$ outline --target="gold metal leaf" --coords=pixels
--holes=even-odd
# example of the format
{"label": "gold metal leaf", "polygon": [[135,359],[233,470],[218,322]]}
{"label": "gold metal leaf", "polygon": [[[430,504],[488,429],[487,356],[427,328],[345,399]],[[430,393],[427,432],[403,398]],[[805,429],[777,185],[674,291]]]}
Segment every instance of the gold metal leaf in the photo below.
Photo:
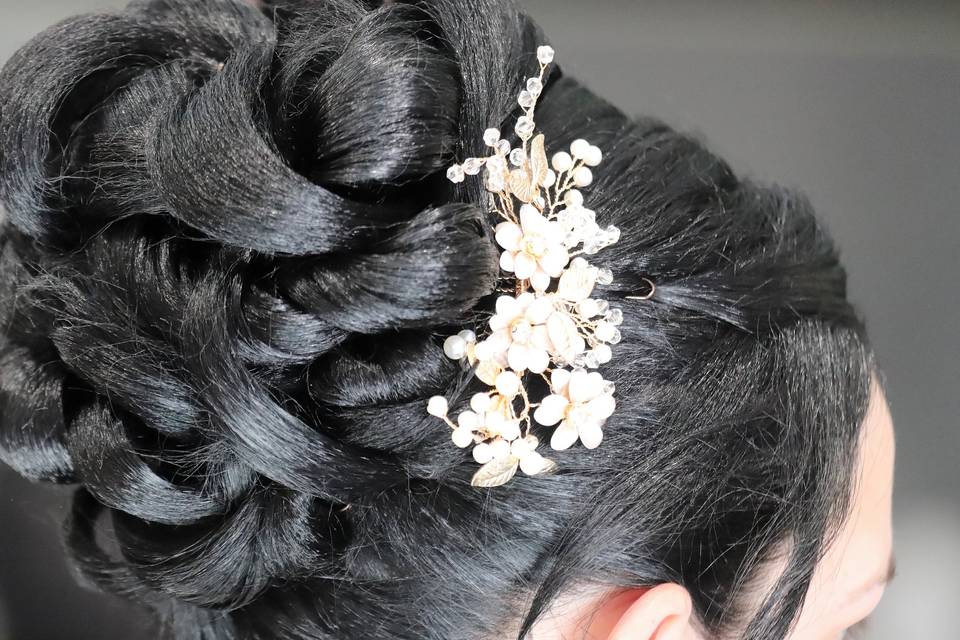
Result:
{"label": "gold metal leaf", "polygon": [[541,186],[545,180],[549,168],[545,150],[543,134],[539,134],[531,140],[530,158],[526,160],[523,167],[515,169],[510,172],[509,181],[510,190],[517,199],[524,203],[531,203],[539,194]]}
{"label": "gold metal leaf", "polygon": [[531,182],[535,189],[539,190],[539,187],[544,183],[549,168],[546,154],[543,134],[538,134],[531,142],[530,164]]}
{"label": "gold metal leaf", "polygon": [[511,193],[519,200],[524,203],[531,203],[537,194],[538,190],[531,183],[531,177],[528,171],[522,168],[518,168],[511,171],[509,185]]}
{"label": "gold metal leaf", "polygon": [[506,457],[495,459],[483,465],[473,476],[471,482],[471,486],[482,487],[496,487],[504,484],[514,477],[519,467],[519,459],[513,456],[506,456]]}

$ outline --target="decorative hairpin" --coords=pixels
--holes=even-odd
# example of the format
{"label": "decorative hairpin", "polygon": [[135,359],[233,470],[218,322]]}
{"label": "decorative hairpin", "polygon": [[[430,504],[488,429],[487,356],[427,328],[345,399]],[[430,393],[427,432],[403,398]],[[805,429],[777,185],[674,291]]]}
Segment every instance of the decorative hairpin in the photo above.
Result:
{"label": "decorative hairpin", "polygon": [[[619,343],[622,312],[591,296],[595,285],[611,284],[612,272],[590,265],[583,255],[591,255],[618,241],[621,232],[614,225],[601,229],[579,190],[593,182],[591,168],[601,164],[602,150],[582,139],[575,140],[568,151],[556,152],[548,165],[543,134],[535,135],[534,111],[555,51],[547,45],[537,49],[539,75],[528,79],[517,100],[524,111],[513,128],[523,145],[516,149],[493,128],[486,130],[482,140],[494,151],[486,158],[469,158],[447,170],[447,178],[456,184],[485,170],[484,179],[492,210],[503,220],[495,228],[495,240],[502,249],[499,267],[516,278],[512,293],[499,296],[489,323],[490,333],[480,340],[468,329],[444,340],[444,353],[453,360],[465,360],[490,390],[472,395],[467,409],[451,420],[447,398],[432,396],[426,410],[451,426],[454,445],[463,448],[473,446],[473,458],[482,465],[472,478],[473,486],[492,487],[507,483],[519,469],[529,476],[553,472],[558,465],[537,452],[538,438],[531,433],[531,419],[546,427],[556,426],[549,443],[554,450],[565,450],[578,440],[590,450],[602,443],[604,423],[615,410],[614,385],[593,369],[612,360],[611,345]],[[526,374],[542,376],[551,392],[534,404],[523,381]]]}

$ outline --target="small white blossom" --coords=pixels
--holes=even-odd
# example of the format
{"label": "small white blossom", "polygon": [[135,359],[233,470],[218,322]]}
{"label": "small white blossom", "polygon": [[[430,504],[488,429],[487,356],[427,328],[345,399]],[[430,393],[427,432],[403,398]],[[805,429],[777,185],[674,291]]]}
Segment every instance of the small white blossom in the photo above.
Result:
{"label": "small white blossom", "polygon": [[614,411],[616,404],[612,394],[611,387],[598,372],[590,372],[580,369],[571,372],[564,369],[554,370],[551,379],[552,394],[544,398],[534,415],[534,419],[545,426],[559,425],[554,432],[551,439],[551,447],[556,450],[564,450],[571,446],[579,439],[587,449],[596,448],[601,443],[603,436],[602,426]]}
{"label": "small white blossom", "polygon": [[520,224],[508,221],[500,223],[496,229],[496,241],[506,251],[501,255],[500,266],[504,271],[511,272],[520,280],[529,280],[536,291],[543,291],[548,288],[552,279],[561,276],[569,261],[568,249],[564,244],[565,233],[563,228],[558,222],[548,220],[533,205],[525,204],[520,208]]}
{"label": "small white blossom", "polygon": [[538,298],[532,293],[526,292],[517,297],[501,296],[496,303],[496,313],[490,320],[491,335],[477,345],[477,357],[483,360],[491,359],[520,373],[528,370],[534,373],[542,373],[549,365],[549,356],[550,344],[545,323],[553,312],[552,300],[547,297]]}

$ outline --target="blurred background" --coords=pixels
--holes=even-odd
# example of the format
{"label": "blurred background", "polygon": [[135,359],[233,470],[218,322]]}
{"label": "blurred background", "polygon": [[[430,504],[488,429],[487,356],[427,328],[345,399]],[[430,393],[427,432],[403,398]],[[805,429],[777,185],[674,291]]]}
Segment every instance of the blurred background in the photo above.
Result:
{"label": "blurred background", "polygon": [[[809,195],[841,245],[849,271],[851,296],[866,316],[878,356],[888,378],[889,401],[899,434],[895,522],[899,574],[866,632],[867,640],[960,639],[955,623],[960,588],[960,278],[960,1],[886,1],[610,0],[527,0],[524,4],[546,30],[565,69],[630,113],[654,115],[702,137],[740,173],[801,188]],[[76,587],[62,556],[59,533],[69,495],[67,490],[32,486],[0,468],[0,640],[107,640],[151,637],[139,615],[125,604]],[[77,12],[123,6],[119,0],[0,0],[0,61],[50,23]]]}

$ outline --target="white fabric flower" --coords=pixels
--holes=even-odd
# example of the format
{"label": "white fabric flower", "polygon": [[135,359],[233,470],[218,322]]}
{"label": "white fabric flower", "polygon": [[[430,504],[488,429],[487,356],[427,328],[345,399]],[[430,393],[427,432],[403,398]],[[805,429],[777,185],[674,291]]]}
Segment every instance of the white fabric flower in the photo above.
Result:
{"label": "white fabric flower", "polygon": [[560,277],[569,261],[569,253],[564,243],[565,231],[559,223],[547,219],[533,205],[525,204],[520,209],[520,224],[508,221],[500,223],[496,228],[496,241],[505,251],[501,254],[500,265],[504,271],[511,272],[520,280],[528,280],[535,291],[544,291],[549,287],[551,279]]}
{"label": "white fabric flower", "polygon": [[551,378],[551,386],[552,394],[546,397],[534,413],[534,420],[545,426],[552,426],[559,423],[551,438],[551,447],[556,450],[564,450],[571,446],[579,439],[587,449],[596,448],[601,443],[603,436],[602,428],[606,420],[615,410],[615,401],[607,383],[599,373],[579,369],[572,372],[562,369],[553,371]]}
{"label": "white fabric flower", "polygon": [[539,442],[536,436],[528,435],[522,438],[518,438],[509,443],[502,439],[496,439],[491,442],[483,442],[476,445],[473,450],[473,457],[479,464],[487,464],[494,460],[500,460],[508,458],[526,475],[531,476],[552,470],[556,466],[553,462],[545,458],[536,450]]}
{"label": "white fabric flower", "polygon": [[548,368],[550,360],[550,344],[546,324],[547,320],[554,311],[552,299],[548,296],[537,297],[528,291],[517,297],[501,296],[496,303],[496,312],[489,322],[492,333],[476,347],[475,353],[480,360],[494,360],[503,366],[508,366],[519,374],[527,370],[540,374]]}

